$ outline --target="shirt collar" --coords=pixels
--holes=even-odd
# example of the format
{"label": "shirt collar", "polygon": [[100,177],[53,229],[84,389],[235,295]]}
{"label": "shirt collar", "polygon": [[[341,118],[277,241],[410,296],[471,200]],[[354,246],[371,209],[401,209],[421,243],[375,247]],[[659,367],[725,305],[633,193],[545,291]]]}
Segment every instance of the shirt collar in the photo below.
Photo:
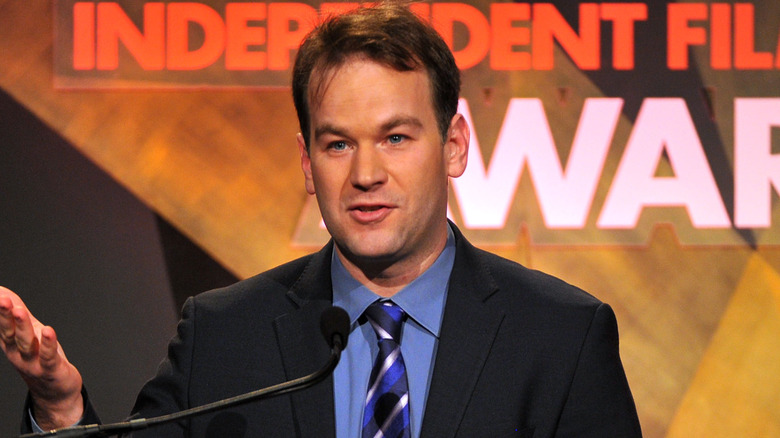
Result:
{"label": "shirt collar", "polygon": [[[436,337],[439,335],[450,275],[453,267],[455,254],[455,241],[453,233],[448,224],[448,236],[444,249],[435,262],[423,273],[391,298],[393,302],[400,306],[410,317]],[[333,304],[346,310],[350,317],[351,327],[355,327],[358,319],[370,304],[383,298],[377,295],[352,277],[340,261],[334,248],[332,256],[331,273],[333,288]]]}

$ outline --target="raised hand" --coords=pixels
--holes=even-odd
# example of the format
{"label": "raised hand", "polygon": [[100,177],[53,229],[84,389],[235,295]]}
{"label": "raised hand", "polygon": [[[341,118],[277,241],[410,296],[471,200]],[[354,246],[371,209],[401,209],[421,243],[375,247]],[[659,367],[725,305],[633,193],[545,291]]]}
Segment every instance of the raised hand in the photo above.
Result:
{"label": "raised hand", "polygon": [[9,361],[17,370],[27,385],[33,401],[33,409],[36,422],[45,430],[70,426],[79,421],[83,413],[83,402],[81,394],[82,378],[78,370],[68,361],[52,327],[45,326],[32,315],[18,295],[6,288],[0,286],[0,346]]}

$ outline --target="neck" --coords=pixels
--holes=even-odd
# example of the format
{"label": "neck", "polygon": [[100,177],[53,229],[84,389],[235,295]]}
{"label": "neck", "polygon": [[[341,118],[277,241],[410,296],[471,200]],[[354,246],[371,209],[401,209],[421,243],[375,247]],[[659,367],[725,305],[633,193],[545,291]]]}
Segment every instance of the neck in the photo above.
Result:
{"label": "neck", "polygon": [[429,268],[437,259],[445,247],[447,239],[447,233],[428,251],[421,255],[394,259],[382,260],[361,258],[342,251],[339,246],[335,244],[335,250],[339,259],[347,271],[358,281],[373,292],[382,297],[391,297],[417,278]]}

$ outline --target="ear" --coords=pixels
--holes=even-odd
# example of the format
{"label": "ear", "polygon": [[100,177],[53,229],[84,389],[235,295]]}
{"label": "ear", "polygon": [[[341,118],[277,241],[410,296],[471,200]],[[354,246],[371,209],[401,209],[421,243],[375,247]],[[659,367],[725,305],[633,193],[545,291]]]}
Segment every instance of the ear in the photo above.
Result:
{"label": "ear", "polygon": [[444,146],[444,150],[448,176],[455,178],[461,176],[466,168],[468,157],[468,152],[470,137],[470,131],[465,119],[461,114],[456,114],[452,119],[448,133],[448,137]]}
{"label": "ear", "polygon": [[301,166],[304,176],[304,181],[306,190],[310,195],[315,194],[315,190],[312,175],[311,160],[305,144],[304,138],[301,133],[298,133],[296,137],[301,161]]}

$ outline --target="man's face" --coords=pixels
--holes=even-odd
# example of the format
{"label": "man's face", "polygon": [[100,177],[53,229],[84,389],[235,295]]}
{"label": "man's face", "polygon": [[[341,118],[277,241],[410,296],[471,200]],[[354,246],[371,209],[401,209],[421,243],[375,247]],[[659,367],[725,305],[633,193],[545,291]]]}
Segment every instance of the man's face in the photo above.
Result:
{"label": "man's face", "polygon": [[311,147],[307,154],[301,134],[298,139],[307,192],[316,195],[325,224],[336,243],[338,252],[357,268],[394,266],[400,262],[409,266],[429,266],[441,250],[446,240],[446,214],[448,178],[460,176],[465,168],[468,143],[468,128],[459,114],[453,119],[448,136],[443,143],[438,131],[427,75],[424,71],[400,72],[363,58],[353,58],[326,77],[323,91],[317,100],[310,104]]}

